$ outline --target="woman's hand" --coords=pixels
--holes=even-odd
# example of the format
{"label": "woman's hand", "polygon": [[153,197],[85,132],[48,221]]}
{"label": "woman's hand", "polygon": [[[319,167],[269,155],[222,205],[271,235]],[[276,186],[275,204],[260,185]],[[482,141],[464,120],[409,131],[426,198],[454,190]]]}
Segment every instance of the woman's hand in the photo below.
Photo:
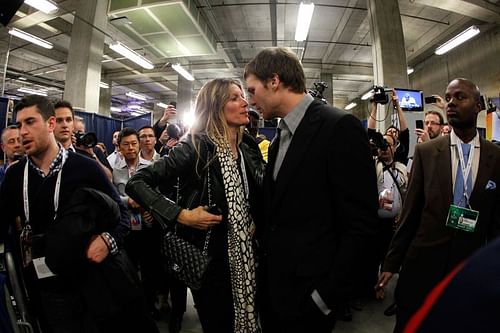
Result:
{"label": "woman's hand", "polygon": [[192,210],[182,209],[177,218],[178,222],[187,226],[202,230],[206,230],[218,224],[222,221],[222,215],[213,215],[206,211],[207,206],[199,206]]}

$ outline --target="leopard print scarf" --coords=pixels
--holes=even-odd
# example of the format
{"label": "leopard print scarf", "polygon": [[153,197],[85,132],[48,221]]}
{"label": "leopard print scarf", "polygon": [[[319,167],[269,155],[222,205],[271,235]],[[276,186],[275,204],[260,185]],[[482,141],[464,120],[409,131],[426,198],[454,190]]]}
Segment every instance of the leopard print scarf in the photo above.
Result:
{"label": "leopard print scarf", "polygon": [[225,194],[228,204],[228,251],[234,310],[235,315],[234,322],[234,333],[249,333],[260,332],[255,305],[256,283],[255,272],[256,268],[256,264],[252,245],[253,233],[255,226],[249,211],[249,205],[245,189],[248,189],[243,158],[242,154],[240,153],[243,181],[237,166],[237,161],[233,160],[231,150],[228,145],[217,145],[217,154],[221,167],[223,178]]}

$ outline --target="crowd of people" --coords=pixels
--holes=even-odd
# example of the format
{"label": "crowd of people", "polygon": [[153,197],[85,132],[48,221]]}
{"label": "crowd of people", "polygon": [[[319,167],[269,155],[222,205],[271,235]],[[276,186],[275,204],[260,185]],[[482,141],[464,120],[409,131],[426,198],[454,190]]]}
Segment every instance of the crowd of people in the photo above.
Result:
{"label": "crowd of people", "polygon": [[[0,224],[0,240],[14,251],[24,279],[31,312],[41,332],[159,332],[154,320],[159,318],[158,296],[170,297],[169,332],[179,332],[186,307],[186,284],[166,267],[161,249],[165,227],[205,252],[211,258],[200,287],[191,290],[202,329],[205,333],[298,332],[330,333],[354,297],[383,298],[388,281],[399,272],[395,296],[396,332],[438,332],[439,322],[449,320],[443,306],[421,313],[427,294],[445,278],[450,280],[468,272],[462,262],[500,233],[499,193],[495,183],[500,182],[500,148],[480,137],[476,129],[480,91],[472,81],[460,78],[450,81],[443,98],[437,96],[436,104],[446,115],[447,125],[441,112],[429,111],[424,114],[424,129],[414,129],[419,142],[410,157],[410,132],[396,94],[392,94],[392,103],[400,121],[382,134],[376,131],[376,102],[372,102],[367,131],[358,119],[307,94],[305,76],[298,57],[286,48],[263,49],[244,69],[248,98],[239,80],[220,78],[206,82],[197,95],[195,107],[196,122],[189,130],[172,122],[177,112],[174,104],[168,106],[155,126],[127,127],[113,133],[114,151],[108,153],[86,129],[68,101],[52,102],[41,96],[27,96],[17,103],[15,124],[3,129],[1,140],[7,158],[0,170],[0,210],[3,214]],[[258,134],[258,120],[281,118],[272,142]]]}

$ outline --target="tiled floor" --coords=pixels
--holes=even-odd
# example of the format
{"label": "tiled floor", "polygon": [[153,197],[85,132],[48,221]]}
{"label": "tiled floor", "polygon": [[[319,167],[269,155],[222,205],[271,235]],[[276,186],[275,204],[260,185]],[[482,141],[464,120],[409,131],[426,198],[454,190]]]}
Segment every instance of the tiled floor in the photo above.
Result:
{"label": "tiled floor", "polygon": [[[353,318],[352,322],[348,322],[338,321],[334,333],[391,333],[393,329],[395,317],[388,317],[383,314],[384,309],[391,304],[393,297],[393,289],[396,281],[393,278],[386,293],[386,297],[383,301],[369,300],[364,304],[361,311],[352,310],[353,314]],[[201,326],[198,320],[196,312],[193,306],[193,302],[190,294],[188,291],[188,307],[183,320],[181,333],[202,333]],[[162,320],[157,322],[161,333],[168,333],[167,323]]]}

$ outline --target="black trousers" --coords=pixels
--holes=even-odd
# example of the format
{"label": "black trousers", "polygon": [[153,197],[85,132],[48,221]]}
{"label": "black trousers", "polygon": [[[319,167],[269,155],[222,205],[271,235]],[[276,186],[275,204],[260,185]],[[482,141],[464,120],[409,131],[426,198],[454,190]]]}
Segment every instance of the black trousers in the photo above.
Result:
{"label": "black trousers", "polygon": [[312,299],[308,299],[308,300],[300,314],[285,314],[277,311],[269,306],[263,306],[261,314],[262,333],[302,333],[306,332],[323,333],[331,333],[335,326],[335,315],[333,311],[328,315],[325,315],[317,306]]}
{"label": "black trousers", "polygon": [[159,331],[154,321],[149,315],[146,310],[145,304],[142,298],[135,300],[124,306],[122,310],[116,314],[110,317],[98,320],[92,317],[79,292],[75,291],[50,291],[42,290],[38,293],[39,307],[39,319],[41,328],[43,333],[94,333],[117,332],[139,332],[158,333]]}
{"label": "black trousers", "polygon": [[195,305],[204,333],[233,333],[234,319],[233,301],[230,277],[229,265],[227,257],[225,258],[213,258],[208,268],[202,287],[198,290],[192,290],[193,297]]}

